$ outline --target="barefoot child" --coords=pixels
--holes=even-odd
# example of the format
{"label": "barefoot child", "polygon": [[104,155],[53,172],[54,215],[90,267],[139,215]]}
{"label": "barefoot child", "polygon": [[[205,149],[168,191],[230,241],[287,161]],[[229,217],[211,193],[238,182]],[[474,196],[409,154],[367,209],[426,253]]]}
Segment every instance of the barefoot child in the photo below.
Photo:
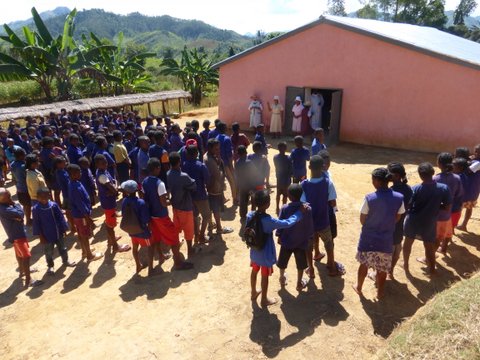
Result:
{"label": "barefoot child", "polygon": [[393,184],[390,188],[394,191],[403,195],[404,201],[405,213],[401,215],[400,220],[396,223],[393,238],[393,246],[392,265],[388,275],[391,280],[395,279],[393,274],[394,269],[399,259],[402,248],[402,243],[404,235],[403,227],[404,225],[404,220],[406,216],[406,211],[408,210],[411,198],[413,193],[411,187],[407,183],[406,171],[402,163],[393,163],[388,164],[388,170],[391,175],[391,179]]}
{"label": "barefoot child", "polygon": [[452,199],[452,205],[451,209],[445,210],[441,209],[438,215],[437,222],[437,234],[436,239],[437,251],[445,255],[446,255],[448,244],[451,240],[453,235],[452,218],[451,220],[452,212],[457,212],[461,209],[463,196],[463,188],[461,180],[458,175],[453,173],[453,155],[449,153],[445,152],[439,154],[437,160],[437,165],[441,172],[434,176],[433,180],[438,183],[445,184],[449,188]]}
{"label": "barefoot child", "polygon": [[120,237],[117,238],[115,234],[115,227],[117,226],[116,209],[116,202],[118,194],[116,182],[108,170],[108,162],[104,155],[100,154],[97,154],[94,159],[96,169],[96,183],[98,190],[100,203],[105,215],[105,223],[108,240],[108,250],[112,250],[114,252],[126,252],[132,248],[126,244],[119,245],[117,241]]}
{"label": "barefoot child", "polygon": [[357,284],[353,286],[354,290],[360,295],[362,295],[362,287],[369,268],[373,268],[376,272],[377,294],[378,300],[384,296],[384,287],[387,274],[391,270],[393,249],[392,242],[393,234],[395,230],[395,225],[405,211],[403,200],[403,195],[388,188],[388,184],[391,179],[391,176],[386,168],[376,168],[372,174],[372,183],[376,191],[366,196],[361,209],[360,221],[362,225],[362,229],[358,246],[358,251],[356,257],[360,264],[358,271],[358,275]]}
{"label": "barefoot child", "polygon": [[48,267],[47,274],[54,275],[54,262],[53,257],[54,247],[56,246],[62,260],[63,266],[74,267],[76,263],[68,260],[68,254],[64,240],[64,236],[68,229],[67,223],[58,204],[50,200],[50,191],[47,189],[40,189],[37,194],[38,202],[33,208],[32,212],[33,222],[32,234],[40,237],[40,241],[44,246],[44,252]]}
{"label": "barefoot child", "polygon": [[[260,190],[255,193],[254,200],[258,211],[249,213],[247,217],[247,223],[257,212],[261,217],[261,223],[264,236],[266,236],[266,241],[263,249],[250,249],[250,257],[252,270],[251,273],[251,298],[253,302],[261,293],[261,306],[267,306],[275,304],[278,300],[271,298],[267,296],[268,289],[269,277],[273,272],[273,266],[276,262],[276,255],[275,244],[273,238],[273,231],[277,229],[285,229],[291,227],[302,218],[302,212],[306,210],[304,206],[287,219],[283,220],[276,219],[267,214],[266,211],[270,205],[270,196],[268,190]],[[257,282],[257,277],[259,272],[261,272],[261,291],[258,291],[256,286]]]}
{"label": "barefoot child", "polygon": [[[336,192],[334,184],[324,172],[324,160],[319,156],[315,154],[310,160],[311,179],[304,180],[301,184],[303,189],[303,193],[301,201],[309,203],[312,209],[315,232],[313,246],[307,253],[307,259],[309,267],[308,273],[311,279],[315,277],[313,264],[313,260],[318,259],[322,257],[319,249],[319,237],[323,241],[327,255],[327,267],[330,276],[345,275],[345,269],[343,265],[335,261],[334,256],[334,244],[330,227],[329,206],[336,207]],[[312,254],[315,249],[315,255]]]}
{"label": "barefoot child", "polygon": [[404,226],[405,242],[403,248],[404,267],[406,274],[409,274],[409,259],[413,243],[416,238],[421,237],[425,250],[425,257],[427,261],[429,274],[431,275],[435,274],[435,266],[436,239],[437,219],[440,209],[448,211],[451,207],[452,200],[450,192],[447,186],[433,181],[434,169],[430,163],[423,163],[418,166],[418,172],[421,179],[422,183],[413,187],[413,193],[410,207],[406,216]]}
{"label": "barefoot child", "polygon": [[275,155],[273,159],[275,168],[276,178],[277,183],[276,206],[276,213],[278,216],[280,209],[280,199],[282,196],[282,203],[284,206],[287,202],[288,192],[288,188],[291,183],[292,175],[292,164],[289,158],[286,154],[287,148],[287,144],[284,142],[280,142],[278,145],[279,154]]}
{"label": "barefoot child", "polygon": [[103,253],[100,252],[93,254],[90,247],[89,239],[92,235],[93,222],[91,218],[92,209],[90,199],[84,187],[80,181],[81,175],[81,170],[78,165],[70,164],[67,168],[70,178],[69,189],[69,193],[68,197],[70,200],[72,216],[77,232],[79,244],[82,250],[82,259],[86,258],[89,261],[94,261],[103,257]]}
{"label": "barefoot child", "polygon": [[14,203],[8,190],[4,188],[0,188],[0,220],[7,236],[8,241],[12,244],[14,249],[19,268],[20,276],[21,277],[25,276],[25,288],[41,285],[44,282],[31,279],[30,262],[31,255],[24,226],[24,213],[22,207],[18,204]]}
{"label": "barefoot child", "polygon": [[[307,262],[306,252],[313,236],[313,221],[311,209],[309,209],[303,213],[302,219],[290,228],[277,230],[276,235],[279,236],[279,243],[281,246],[277,265],[280,270],[280,283],[283,289],[286,284],[285,268],[287,268],[290,257],[294,253],[297,270],[297,281],[296,290],[300,292],[306,287],[307,281],[303,278],[303,274],[308,265]],[[303,192],[301,185],[297,184],[291,184],[288,188],[288,197],[291,202],[287,205],[282,206],[279,217],[280,220],[287,219],[304,205],[300,200]]]}

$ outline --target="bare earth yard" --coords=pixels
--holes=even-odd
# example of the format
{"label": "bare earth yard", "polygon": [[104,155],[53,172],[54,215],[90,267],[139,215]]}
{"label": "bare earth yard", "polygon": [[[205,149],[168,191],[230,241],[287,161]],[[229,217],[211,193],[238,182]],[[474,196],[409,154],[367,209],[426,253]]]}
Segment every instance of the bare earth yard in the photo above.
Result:
{"label": "bare earth yard", "polygon": [[[418,183],[416,164],[425,161],[435,162],[435,155],[344,144],[330,148],[332,160],[331,173],[338,192],[338,216],[339,236],[336,240],[336,259],[346,265],[347,273],[343,278],[329,278],[324,263],[318,264],[317,278],[309,283],[308,290],[298,295],[292,280],[285,291],[280,291],[277,270],[271,278],[270,294],[280,299],[279,303],[265,310],[250,301],[249,276],[249,252],[239,237],[240,221],[235,216],[237,209],[229,209],[224,213],[225,225],[233,226],[236,231],[205,247],[202,252],[194,257],[195,271],[172,272],[172,260],[163,265],[164,274],[148,279],[145,271],[138,276],[134,275],[135,266],[130,253],[118,254],[90,264],[84,262],[72,269],[57,266],[55,277],[45,275],[46,265],[38,238],[31,242],[33,264],[41,271],[35,275],[45,281],[44,286],[23,291],[15,270],[16,266],[13,249],[7,248],[0,252],[0,358],[5,359],[173,359],[310,359],[314,358],[347,359],[369,359],[399,323],[410,317],[436,293],[445,289],[451,283],[476,271],[480,263],[480,233],[480,211],[475,209],[470,225],[471,233],[457,232],[448,256],[439,258],[439,276],[431,281],[413,258],[424,253],[421,243],[415,243],[411,264],[412,278],[407,280],[400,263],[397,269],[397,281],[387,283],[387,299],[380,303],[374,301],[375,289],[372,282],[367,280],[365,286],[366,299],[361,301],[351,288],[356,278],[357,263],[354,258],[360,229],[359,210],[364,194],[373,191],[369,174],[374,168],[395,160],[405,162],[411,185]],[[105,251],[106,238],[101,210],[94,210],[98,232],[93,239],[95,249]],[[216,108],[190,113],[190,118],[215,120]],[[81,254],[72,237],[67,237],[71,260],[78,260]],[[288,274],[291,281],[295,276],[295,266],[292,258]],[[272,168],[271,183],[275,185],[275,176]],[[449,144],[451,152],[459,144]],[[0,239],[6,239],[2,228]],[[122,232],[124,243],[129,240]],[[276,152],[271,150],[270,159]]]}

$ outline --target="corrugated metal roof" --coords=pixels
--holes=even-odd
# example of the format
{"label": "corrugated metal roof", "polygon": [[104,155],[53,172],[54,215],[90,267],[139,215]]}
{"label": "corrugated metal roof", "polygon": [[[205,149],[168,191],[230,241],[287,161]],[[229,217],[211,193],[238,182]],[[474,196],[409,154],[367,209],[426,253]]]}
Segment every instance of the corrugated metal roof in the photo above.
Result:
{"label": "corrugated metal roof", "polygon": [[369,36],[391,43],[462,65],[474,68],[480,71],[480,44],[439,30],[434,28],[400,23],[395,23],[373,20],[343,17],[325,15],[320,17],[318,20],[296,29],[276,38],[256,46],[216,64],[216,68],[236,60],[260,49],[264,48],[284,39],[315,26],[325,23]]}

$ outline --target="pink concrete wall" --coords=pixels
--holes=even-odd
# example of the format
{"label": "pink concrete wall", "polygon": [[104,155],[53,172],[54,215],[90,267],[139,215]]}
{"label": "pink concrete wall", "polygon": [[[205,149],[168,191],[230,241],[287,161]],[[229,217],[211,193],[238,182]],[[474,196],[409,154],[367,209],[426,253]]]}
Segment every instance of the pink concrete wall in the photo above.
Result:
{"label": "pink concrete wall", "polygon": [[220,82],[219,117],[229,123],[236,121],[247,126],[249,119],[248,107],[250,94],[258,93],[265,105],[264,116],[269,116],[265,102],[278,94],[285,103],[286,86],[338,88],[344,89],[340,137],[342,141],[426,151],[452,150],[457,146],[472,146],[480,141],[480,71],[458,65],[327,24],[321,24],[225,65],[220,68]]}

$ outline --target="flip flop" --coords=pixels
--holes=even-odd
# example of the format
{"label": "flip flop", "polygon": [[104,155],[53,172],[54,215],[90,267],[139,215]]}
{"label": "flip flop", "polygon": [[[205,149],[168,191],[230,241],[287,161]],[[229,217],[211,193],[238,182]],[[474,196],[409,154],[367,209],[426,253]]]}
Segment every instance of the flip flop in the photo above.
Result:
{"label": "flip flop", "polygon": [[418,257],[417,256],[416,261],[422,264],[427,265],[427,261],[426,258],[422,257]]}
{"label": "flip flop", "polygon": [[300,292],[307,287],[307,283],[308,283],[306,279],[302,279],[299,285],[298,283],[296,289],[299,293]]}
{"label": "flip flop", "polygon": [[45,283],[41,280],[33,280],[35,281],[30,282],[29,287],[37,287],[42,285]]}
{"label": "flip flop", "polygon": [[320,253],[319,255],[314,257],[313,260],[316,261],[321,261],[326,255],[324,253]]}
{"label": "flip flop", "polygon": [[92,255],[94,256],[90,259],[88,259],[88,263],[89,262],[95,261],[101,259],[104,255],[103,253],[99,252]]}
{"label": "flip flop", "polygon": [[233,232],[234,230],[233,228],[227,227],[223,227],[221,232],[217,232],[217,234],[228,234]]}
{"label": "flip flop", "polygon": [[336,272],[335,273],[329,272],[329,274],[328,275],[333,277],[337,276],[341,276],[346,274],[346,270],[344,265],[338,262],[335,262],[335,267]]}
{"label": "flip flop", "polygon": [[123,252],[127,252],[131,250],[131,246],[127,244],[122,244],[121,246],[120,244],[116,250],[116,252],[120,252],[119,253]]}

